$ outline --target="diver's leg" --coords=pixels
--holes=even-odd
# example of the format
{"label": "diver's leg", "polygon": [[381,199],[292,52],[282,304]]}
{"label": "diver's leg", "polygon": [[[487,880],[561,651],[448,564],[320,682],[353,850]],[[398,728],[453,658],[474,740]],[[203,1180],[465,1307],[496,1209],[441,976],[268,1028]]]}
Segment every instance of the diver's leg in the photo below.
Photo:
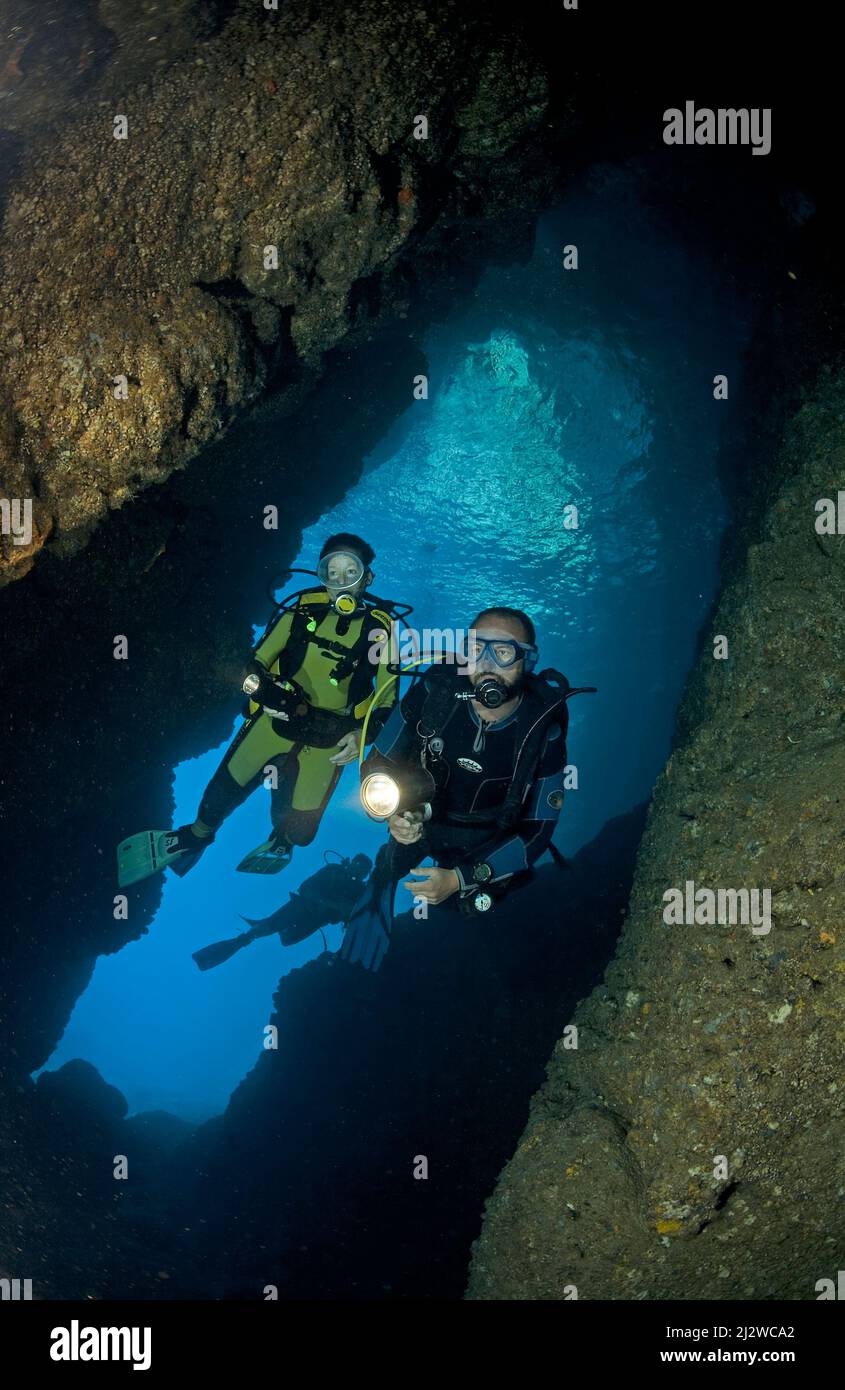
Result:
{"label": "diver's leg", "polygon": [[206,788],[199,807],[197,818],[192,827],[200,839],[216,832],[227,818],[251,793],[261,779],[265,765],[293,746],[276,735],[267,716],[260,713],[247,719],[230,746]]}
{"label": "diver's leg", "polygon": [[271,817],[273,828],[270,838],[255,848],[237,865],[238,871],[251,873],[274,874],[280,872],[291,862],[292,842],[285,833],[279,808],[291,806],[292,790],[299,773],[298,756],[301,750],[301,745],[273,734],[273,748],[267,748],[267,754],[261,761],[260,776],[275,770],[276,778],[271,785]]}
{"label": "diver's leg", "polygon": [[330,762],[337,747],[321,748],[302,746],[297,750],[295,771],[273,794],[270,808],[276,832],[292,846],[304,846],[310,844],[315,837],[321,821],[342,772],[342,767]]}
{"label": "diver's leg", "polygon": [[205,790],[196,821],[173,830],[163,831],[153,830],[130,836],[118,845],[117,854],[119,883],[122,888],[138,882],[169,867],[181,877],[191,869],[214,839],[216,831],[226,818],[250,793],[261,779],[265,764],[293,745],[277,737],[268,718],[259,712],[245,721]]}
{"label": "diver's leg", "polygon": [[173,865],[174,872],[182,876],[192,868],[215,837],[217,831],[230,814],[244,802],[262,780],[266,766],[292,746],[274,733],[269,718],[261,712],[247,719],[230,746],[206,788],[195,821],[177,831],[188,852]]}
{"label": "diver's leg", "polygon": [[285,763],[284,773],[273,793],[271,805],[273,832],[270,839],[253,851],[237,867],[244,872],[278,873],[290,863],[294,847],[308,845],[313,840],[341,770],[329,761],[332,749],[319,749],[293,744]]}

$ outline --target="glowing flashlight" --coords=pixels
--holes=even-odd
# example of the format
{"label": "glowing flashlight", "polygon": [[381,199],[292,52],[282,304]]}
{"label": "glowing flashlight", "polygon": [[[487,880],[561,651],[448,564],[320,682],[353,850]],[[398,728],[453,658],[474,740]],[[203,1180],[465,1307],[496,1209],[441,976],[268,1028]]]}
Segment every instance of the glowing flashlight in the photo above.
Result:
{"label": "glowing flashlight", "polygon": [[388,820],[398,809],[401,797],[401,790],[395,779],[383,772],[377,772],[365,777],[361,785],[361,799],[365,810],[374,820]]}
{"label": "glowing flashlight", "polygon": [[430,815],[429,804],[434,797],[435,783],[430,773],[421,767],[402,772],[400,780],[383,769],[373,771],[363,777],[360,791],[362,804],[368,815],[375,820],[386,820],[398,812],[412,808],[422,810],[426,820]]}

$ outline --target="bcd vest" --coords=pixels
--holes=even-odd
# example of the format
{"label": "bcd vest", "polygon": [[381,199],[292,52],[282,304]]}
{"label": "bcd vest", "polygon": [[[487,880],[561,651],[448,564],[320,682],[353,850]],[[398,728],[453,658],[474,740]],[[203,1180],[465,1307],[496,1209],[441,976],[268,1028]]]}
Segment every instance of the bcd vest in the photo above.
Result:
{"label": "bcd vest", "polygon": [[[292,689],[283,709],[284,719],[270,716],[274,732],[284,738],[315,747],[330,747],[360,723],[366,711],[373,685],[374,668],[369,659],[372,632],[377,629],[390,630],[390,617],[386,611],[365,603],[362,609],[346,618],[338,618],[336,626],[337,638],[321,635],[318,629],[330,611],[326,599],[307,592],[301,596],[294,609],[288,639],[277,660],[279,680],[292,682]],[[305,660],[310,643],[338,658],[328,673],[328,680],[337,685],[348,679],[347,704],[343,710],[324,709],[310,700],[293,680]],[[264,633],[265,638],[283,615],[277,610]],[[353,633],[349,642],[339,641],[351,628]]]}
{"label": "bcd vest", "polygon": [[[444,818],[447,824],[458,826],[494,826],[500,829],[510,828],[522,818],[524,806],[535,780],[547,732],[555,724],[559,725],[564,742],[568,731],[567,700],[578,693],[595,693],[596,687],[571,687],[567,678],[552,667],[540,673],[527,676],[522,687],[523,699],[516,714],[516,751],[510,783],[503,804],[495,811],[450,813]],[[454,667],[440,666],[426,672],[427,691],[417,728],[422,744],[422,760],[437,782],[436,763],[442,759],[448,762],[446,731],[461,702],[457,698],[459,677]]]}

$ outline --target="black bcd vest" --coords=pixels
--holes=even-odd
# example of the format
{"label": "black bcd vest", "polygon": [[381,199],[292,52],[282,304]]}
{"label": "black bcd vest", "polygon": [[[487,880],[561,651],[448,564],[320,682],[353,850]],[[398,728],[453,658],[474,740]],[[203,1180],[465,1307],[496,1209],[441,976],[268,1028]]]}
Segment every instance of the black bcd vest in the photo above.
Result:
{"label": "black bcd vest", "polygon": [[[451,813],[447,820],[454,825],[478,826],[487,824],[502,829],[509,828],[518,822],[535,779],[547,731],[555,724],[559,724],[564,741],[568,730],[567,700],[578,693],[596,693],[596,687],[571,687],[567,677],[552,667],[536,675],[527,675],[523,685],[523,700],[517,712],[516,753],[509,787],[502,805],[494,812]],[[431,749],[432,740],[440,739],[461,702],[456,698],[459,678],[454,667],[443,665],[433,667],[422,677],[428,687],[416,729],[423,743],[423,759],[427,766],[441,757]]]}

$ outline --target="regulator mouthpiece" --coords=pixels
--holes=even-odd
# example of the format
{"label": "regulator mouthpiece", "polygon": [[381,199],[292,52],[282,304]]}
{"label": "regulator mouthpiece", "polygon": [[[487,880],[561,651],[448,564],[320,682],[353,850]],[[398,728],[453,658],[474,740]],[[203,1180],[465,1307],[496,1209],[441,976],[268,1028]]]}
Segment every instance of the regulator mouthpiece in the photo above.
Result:
{"label": "regulator mouthpiece", "polygon": [[332,605],[335,611],[338,615],[346,617],[355,613],[358,606],[356,597],[352,594],[344,592],[336,595],[332,601]]}
{"label": "regulator mouthpiece", "polygon": [[491,709],[497,709],[511,698],[511,693],[503,684],[494,677],[484,677],[476,685],[472,693],[472,697],[486,708]]}

